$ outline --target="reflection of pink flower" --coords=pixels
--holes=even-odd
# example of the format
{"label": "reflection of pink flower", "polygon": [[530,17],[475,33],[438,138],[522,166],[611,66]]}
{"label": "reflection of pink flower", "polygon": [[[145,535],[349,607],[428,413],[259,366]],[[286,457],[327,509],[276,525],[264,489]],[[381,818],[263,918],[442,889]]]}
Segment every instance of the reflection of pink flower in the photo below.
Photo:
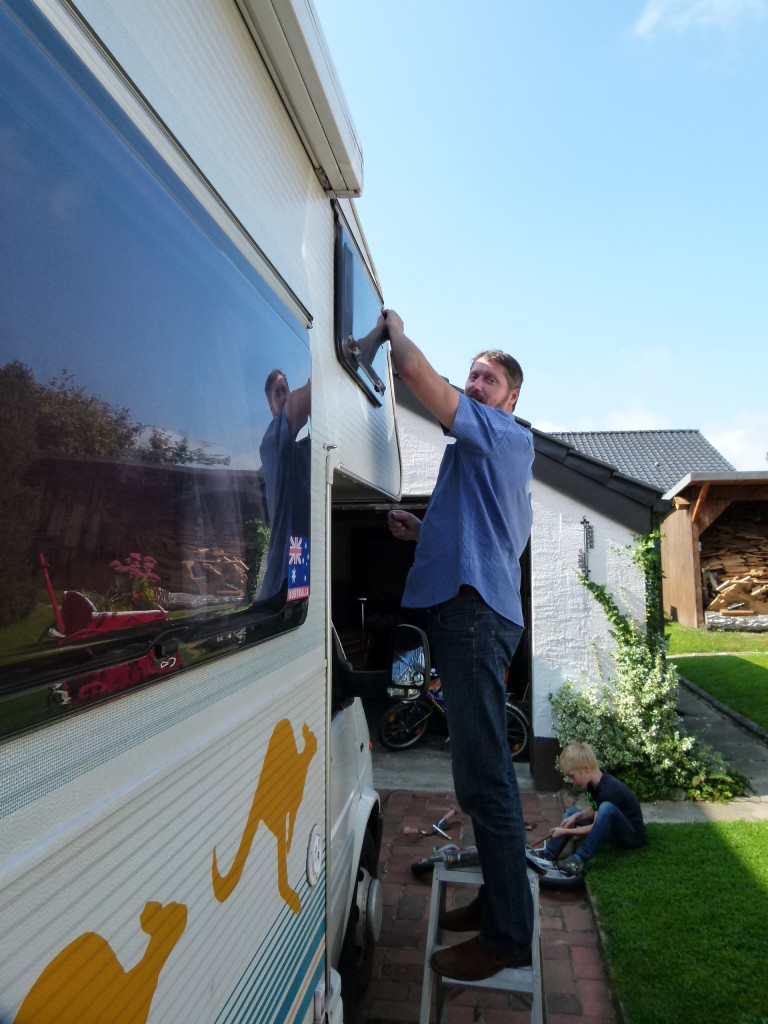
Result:
{"label": "reflection of pink flower", "polygon": [[106,600],[111,608],[131,607],[146,608],[153,607],[156,601],[155,587],[161,582],[161,577],[152,571],[157,565],[157,559],[150,555],[143,555],[138,552],[132,552],[122,560],[115,559],[108,563],[110,568],[116,575],[106,595]]}

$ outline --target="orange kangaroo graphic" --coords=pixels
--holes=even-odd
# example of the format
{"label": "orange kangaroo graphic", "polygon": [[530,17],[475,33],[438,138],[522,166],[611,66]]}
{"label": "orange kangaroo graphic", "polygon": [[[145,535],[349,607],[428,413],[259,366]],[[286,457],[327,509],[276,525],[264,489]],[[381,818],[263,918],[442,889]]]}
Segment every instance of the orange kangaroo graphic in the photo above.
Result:
{"label": "orange kangaroo graphic", "polygon": [[269,742],[252,804],[240,844],[229,872],[224,875],[219,873],[215,848],[212,860],[212,880],[214,895],[219,902],[224,902],[230,896],[240,879],[258,827],[262,821],[275,836],[277,843],[277,880],[279,894],[295,914],[301,910],[300,896],[288,885],[287,855],[290,851],[296,815],[303,797],[308,766],[317,749],[317,739],[305,722],[302,727],[305,748],[299,753],[290,720],[284,719],[277,723]]}
{"label": "orange kangaroo graphic", "polygon": [[152,901],[146,903],[140,918],[142,930],[151,937],[142,958],[130,971],[124,969],[107,941],[100,935],[90,932],[80,935],[52,960],[37,979],[24,1000],[14,1020],[14,1024],[144,1024],[147,1019],[160,974],[169,956],[185,929],[187,921],[187,907],[173,902],[165,905]]}

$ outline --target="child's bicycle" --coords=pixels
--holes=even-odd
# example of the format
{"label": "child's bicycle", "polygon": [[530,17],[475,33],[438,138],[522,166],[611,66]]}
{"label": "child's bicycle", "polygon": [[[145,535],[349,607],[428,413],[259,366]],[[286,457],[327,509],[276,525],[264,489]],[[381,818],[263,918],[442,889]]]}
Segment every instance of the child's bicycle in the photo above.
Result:
{"label": "child's bicycle", "polygon": [[[447,727],[444,698],[439,677],[433,669],[428,689],[417,697],[404,699],[391,706],[384,714],[379,724],[379,737],[384,746],[392,750],[400,750],[413,746],[423,739],[433,714]],[[527,749],[530,731],[528,719],[524,712],[508,697],[506,701],[507,735],[509,748],[513,758],[517,758]]]}

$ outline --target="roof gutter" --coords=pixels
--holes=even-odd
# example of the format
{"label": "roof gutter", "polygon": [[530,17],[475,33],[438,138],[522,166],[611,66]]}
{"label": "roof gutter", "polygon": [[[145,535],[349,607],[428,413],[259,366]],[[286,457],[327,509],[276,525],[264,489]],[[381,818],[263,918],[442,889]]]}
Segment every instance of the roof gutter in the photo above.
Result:
{"label": "roof gutter", "polygon": [[768,474],[761,471],[705,472],[693,472],[689,473],[663,495],[664,499],[670,500],[682,492],[691,485],[702,484],[710,485],[715,484],[768,484]]}

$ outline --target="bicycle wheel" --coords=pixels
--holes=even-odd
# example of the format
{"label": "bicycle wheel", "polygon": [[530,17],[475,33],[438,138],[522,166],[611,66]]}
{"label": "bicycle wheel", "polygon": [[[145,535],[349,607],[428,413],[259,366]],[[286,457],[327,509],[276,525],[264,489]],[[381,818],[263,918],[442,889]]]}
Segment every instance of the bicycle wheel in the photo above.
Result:
{"label": "bicycle wheel", "polygon": [[527,749],[529,737],[529,727],[527,718],[521,710],[511,703],[506,702],[507,737],[508,745],[513,759],[518,758]]}
{"label": "bicycle wheel", "polygon": [[420,700],[399,702],[386,711],[379,724],[379,736],[383,745],[389,749],[395,750],[404,749],[412,746],[422,739],[426,732],[429,719],[432,713],[431,707],[427,706]]}

